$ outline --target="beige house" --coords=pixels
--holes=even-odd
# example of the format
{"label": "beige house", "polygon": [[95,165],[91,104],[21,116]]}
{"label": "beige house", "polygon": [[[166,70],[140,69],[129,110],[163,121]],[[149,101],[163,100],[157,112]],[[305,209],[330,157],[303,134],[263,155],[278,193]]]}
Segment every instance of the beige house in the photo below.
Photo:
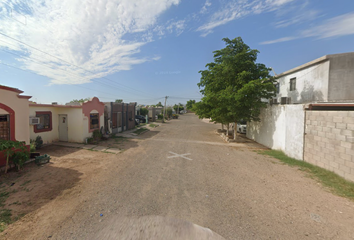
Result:
{"label": "beige house", "polygon": [[24,141],[27,145],[30,143],[29,126],[29,121],[28,115],[29,109],[29,103],[28,99],[32,97],[28,96],[19,95],[24,92],[18,89],[0,85],[0,139],[18,141]]}
{"label": "beige house", "polygon": [[91,98],[91,100],[81,104],[72,105],[42,104],[29,104],[29,114],[30,118],[38,118],[40,123],[31,125],[29,130],[31,139],[35,139],[37,136],[41,136],[45,144],[57,141],[72,142],[85,142],[86,138],[91,137],[94,130],[101,130],[104,125],[104,105],[97,97]]}

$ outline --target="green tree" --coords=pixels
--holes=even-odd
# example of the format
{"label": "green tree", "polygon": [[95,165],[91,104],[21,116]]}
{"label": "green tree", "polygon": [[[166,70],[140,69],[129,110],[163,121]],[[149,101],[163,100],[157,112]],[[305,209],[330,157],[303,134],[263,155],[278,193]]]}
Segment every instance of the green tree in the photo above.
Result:
{"label": "green tree", "polygon": [[[261,108],[266,106],[268,99],[275,95],[275,78],[270,75],[271,69],[260,63],[256,63],[258,50],[252,49],[244,43],[242,39],[239,37],[232,40],[225,38],[222,40],[226,43],[226,47],[220,50],[214,51],[214,62],[206,64],[207,69],[199,72],[201,73],[201,79],[198,85],[201,89],[203,96],[201,103],[197,105],[197,113],[201,116],[208,116],[214,121],[221,123],[227,123],[234,122],[236,126],[238,121],[242,120],[249,121],[258,121]],[[236,127],[233,134],[236,139]]]}
{"label": "green tree", "polygon": [[192,110],[195,104],[196,104],[196,100],[190,100],[188,101],[187,101],[186,105],[186,109],[191,110]]}
{"label": "green tree", "polygon": [[144,116],[148,115],[149,110],[146,108],[140,108],[140,115]]}
{"label": "green tree", "polygon": [[75,99],[69,102],[72,103],[83,103],[92,99],[88,97],[89,98],[79,99]]}
{"label": "green tree", "polygon": [[115,103],[123,103],[123,99],[117,99],[116,98]]}
{"label": "green tree", "polygon": [[163,107],[162,103],[160,102],[159,101],[157,105],[156,103],[156,107]]}
{"label": "green tree", "polygon": [[178,115],[180,110],[181,111],[185,109],[184,108],[182,104],[180,103],[177,105],[176,103],[173,107],[173,108]]}
{"label": "green tree", "polygon": [[171,118],[172,114],[172,107],[168,107],[166,110],[166,114],[168,118]]}

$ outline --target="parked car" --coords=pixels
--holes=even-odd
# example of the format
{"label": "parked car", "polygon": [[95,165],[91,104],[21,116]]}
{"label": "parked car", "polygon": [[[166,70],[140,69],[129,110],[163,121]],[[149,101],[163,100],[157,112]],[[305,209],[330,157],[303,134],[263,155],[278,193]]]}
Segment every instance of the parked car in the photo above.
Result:
{"label": "parked car", "polygon": [[145,117],[140,115],[136,115],[135,118],[136,120],[137,118],[140,122],[141,123],[146,123],[146,118]]}
{"label": "parked car", "polygon": [[244,133],[245,135],[247,128],[247,123],[246,121],[242,121],[242,120],[238,123],[237,124],[237,132],[242,133]]}

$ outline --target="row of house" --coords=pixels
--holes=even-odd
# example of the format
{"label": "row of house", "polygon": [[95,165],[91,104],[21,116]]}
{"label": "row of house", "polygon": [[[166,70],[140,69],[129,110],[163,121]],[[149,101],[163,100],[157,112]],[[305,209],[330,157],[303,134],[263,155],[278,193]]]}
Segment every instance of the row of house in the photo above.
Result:
{"label": "row of house", "polygon": [[[18,141],[22,141],[29,145],[30,139],[34,139],[38,136],[42,137],[43,142],[47,144],[58,141],[73,142],[84,143],[87,138],[91,137],[93,131],[97,130],[107,134],[120,132],[135,128],[135,109],[136,103],[124,103],[102,102],[96,97],[83,103],[69,103],[65,105],[60,105],[56,103],[50,104],[37,104],[29,101],[31,96],[22,95],[23,91],[18,89],[0,85],[0,139]],[[0,166],[3,164],[0,159]]]}
{"label": "row of house", "polygon": [[246,136],[270,148],[283,151],[289,156],[299,160],[303,160],[337,173],[349,180],[354,181],[354,52],[330,55],[322,57],[278,75],[277,92],[276,97],[270,100],[268,107],[262,110],[260,116],[261,122],[248,122]]}

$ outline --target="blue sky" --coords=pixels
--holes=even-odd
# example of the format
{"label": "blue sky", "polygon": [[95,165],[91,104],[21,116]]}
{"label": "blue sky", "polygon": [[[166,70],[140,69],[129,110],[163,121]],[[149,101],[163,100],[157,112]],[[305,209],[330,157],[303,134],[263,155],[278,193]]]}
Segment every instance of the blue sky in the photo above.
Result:
{"label": "blue sky", "polygon": [[180,0],[102,0],[98,1],[72,0],[0,0],[0,84],[22,89],[26,95],[34,96],[31,100],[41,103],[49,103],[54,102],[65,103],[75,99],[97,96],[102,101],[113,101],[120,98],[127,102],[137,102],[141,104],[155,104],[163,99],[164,95],[170,96],[167,104],[184,103],[189,99],[199,100],[200,96],[197,84],[200,79],[199,71],[204,69],[205,65],[213,60],[213,51],[223,48],[222,38],[227,37],[231,39],[240,36],[251,48],[259,50],[258,62],[264,63],[278,74],[324,55],[354,51],[354,0],[329,1],[321,0],[197,0],[190,1]]}

